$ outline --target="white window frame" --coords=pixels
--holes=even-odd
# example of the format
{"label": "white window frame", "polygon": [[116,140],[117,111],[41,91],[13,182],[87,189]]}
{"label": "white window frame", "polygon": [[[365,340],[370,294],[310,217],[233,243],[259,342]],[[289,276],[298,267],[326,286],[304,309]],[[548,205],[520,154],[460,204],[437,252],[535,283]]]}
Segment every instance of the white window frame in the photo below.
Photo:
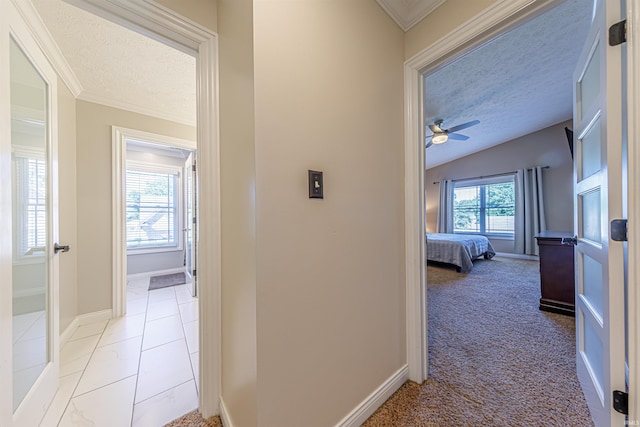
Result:
{"label": "white window frame", "polygon": [[[483,177],[461,180],[453,180],[453,194],[457,188],[474,187],[510,183],[514,184],[514,194],[515,196],[515,173],[511,173],[488,177]],[[454,234],[467,234],[482,235],[494,239],[511,240],[515,240],[515,212],[514,215],[514,233],[481,232],[465,231],[455,231],[455,224],[452,225]],[[451,209],[455,219],[455,210],[454,201],[455,197],[451,197]],[[514,213],[518,198],[514,197]]]}
{"label": "white window frame", "polygon": [[[46,251],[46,241],[44,247],[31,248],[31,251],[25,252],[21,242],[25,241],[25,233],[28,233],[28,223],[23,211],[24,202],[16,201],[13,204],[16,210],[19,206],[20,211],[15,211],[14,214],[16,221],[17,234],[13,242],[14,254],[14,259],[13,263],[17,265],[24,265],[28,264],[41,263]],[[15,195],[19,194],[20,179],[17,175],[17,163],[18,159],[46,161],[46,157],[43,150],[27,146],[18,146],[14,145],[12,148],[12,164],[13,186],[12,193]],[[45,200],[45,210],[48,210],[48,200]],[[48,237],[49,236],[45,236],[45,241]],[[45,174],[47,173],[45,168]]]}
{"label": "white window frame", "polygon": [[[130,170],[135,171],[158,173],[176,174],[178,178],[175,189],[177,202],[175,207],[176,211],[176,236],[177,246],[156,246],[136,247],[132,248],[128,247],[125,234],[125,244],[128,255],[135,255],[155,253],[182,251],[184,247],[183,237],[184,219],[184,213],[183,188],[184,184],[183,175],[183,167],[175,165],[169,165],[127,160],[125,173]],[[125,183],[125,198],[126,199],[126,181]],[[125,212],[126,210],[126,201],[125,202]],[[126,219],[125,221],[125,229],[126,227]]]}

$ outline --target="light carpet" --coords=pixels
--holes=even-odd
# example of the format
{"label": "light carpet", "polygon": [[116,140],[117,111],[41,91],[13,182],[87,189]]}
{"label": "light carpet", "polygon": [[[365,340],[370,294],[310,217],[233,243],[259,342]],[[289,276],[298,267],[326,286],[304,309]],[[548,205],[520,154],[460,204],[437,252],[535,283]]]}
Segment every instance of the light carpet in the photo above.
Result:
{"label": "light carpet", "polygon": [[462,274],[443,266],[428,266],[429,378],[421,385],[411,382],[405,383],[363,426],[594,426],[576,375],[575,352],[575,318],[539,310],[539,262],[496,257],[492,260],[477,260],[470,274]]}

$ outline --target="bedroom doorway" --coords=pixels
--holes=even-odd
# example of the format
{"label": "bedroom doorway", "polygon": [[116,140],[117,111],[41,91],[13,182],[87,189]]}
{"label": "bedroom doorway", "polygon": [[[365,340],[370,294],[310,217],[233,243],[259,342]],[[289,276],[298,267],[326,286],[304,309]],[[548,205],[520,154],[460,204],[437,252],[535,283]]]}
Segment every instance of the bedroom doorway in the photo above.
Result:
{"label": "bedroom doorway", "polygon": [[[416,348],[420,351],[410,351],[409,359],[410,377],[417,381],[426,378],[428,367],[426,357],[427,351],[426,338],[427,332],[425,327],[417,322],[426,320],[426,304],[421,301],[415,303],[408,298],[426,296],[426,276],[421,266],[417,263],[408,271],[407,284],[409,322],[410,326],[408,338],[409,349]],[[406,94],[409,106],[417,108],[413,111],[420,111],[420,106],[424,89],[421,85],[421,77],[424,71],[428,69],[431,64],[438,63],[438,59],[455,57],[452,46],[459,46],[471,38],[467,36],[461,36],[456,40],[456,35],[446,38],[449,47],[441,49],[437,52],[424,52],[407,62],[406,75],[411,76],[409,80],[414,80],[407,87]],[[419,159],[425,154],[422,149],[416,150],[415,141],[424,141],[424,132],[422,128],[422,120],[417,114],[411,114],[408,118],[406,137],[406,150],[416,156],[413,163],[407,163],[407,184],[411,175],[417,178],[415,187],[406,190],[409,195],[415,190],[414,195],[408,203],[408,207],[425,195],[423,174],[424,159]],[[424,230],[416,224],[408,226],[407,240],[408,258],[413,259],[412,255],[424,254],[425,248],[424,239],[415,237],[424,235]],[[486,10],[487,14],[480,17],[487,22],[491,21],[493,25],[488,25],[483,28],[499,28],[501,32],[509,24],[514,25],[514,20],[508,18],[509,12],[502,13],[498,10]],[[630,393],[637,388],[633,382],[635,366],[631,364],[628,368],[629,387]],[[629,143],[629,171],[633,171],[637,157],[634,158],[635,151]],[[636,108],[633,100],[623,100],[621,104],[626,105],[629,114],[635,114]],[[629,16],[637,21],[639,11],[634,7],[627,4]],[[419,203],[414,205],[419,207],[416,219],[424,218],[424,203]],[[638,320],[629,318],[627,325],[630,331],[636,330]],[[616,10],[617,2],[607,1],[607,13]],[[633,64],[627,64],[629,75],[634,77],[637,73]],[[628,342],[627,352],[635,351],[636,346],[635,342]],[[634,302],[636,298],[635,291],[627,290],[629,299]],[[630,122],[629,127],[631,138],[638,133]],[[577,335],[581,335],[583,325],[578,321]],[[624,181],[622,185],[625,189],[627,184],[632,187],[633,180]],[[607,227],[603,226],[602,231],[605,240],[608,235]],[[600,398],[604,402],[608,401],[611,397],[600,394]],[[579,260],[577,265],[579,273],[585,265]],[[482,25],[477,25],[478,36],[482,37]],[[422,316],[411,316],[411,309],[421,313]],[[625,123],[614,127],[626,131]],[[624,371],[624,362],[615,369]],[[628,331],[628,340],[633,341],[633,335]],[[633,250],[634,244],[629,242],[629,251]],[[630,267],[629,276],[636,274]],[[634,212],[629,211],[629,217],[634,218]],[[617,312],[623,312],[622,307],[616,307]],[[605,405],[604,409],[607,413],[612,411]],[[635,360],[630,353],[627,360]],[[628,193],[630,198],[633,192],[630,187]],[[582,230],[576,227],[579,237]],[[580,351],[585,351],[578,341]],[[409,279],[417,279],[418,285]],[[587,357],[579,352],[578,357]],[[530,14],[536,11],[527,10]],[[490,17],[490,11],[495,15]],[[599,33],[606,34],[606,30]],[[606,41],[600,45],[607,45]],[[623,114],[614,116],[619,118]],[[577,298],[583,297],[580,293]],[[412,170],[417,164],[418,168]],[[527,8],[523,3],[522,7]],[[635,96],[630,93],[630,97]],[[597,363],[596,359],[591,359]]]}
{"label": "bedroom doorway", "polygon": [[[424,150],[414,145],[416,141],[423,141],[428,132],[424,127],[424,119],[412,113],[407,125],[406,148],[414,157],[414,163],[407,163],[407,187],[415,186],[407,190],[408,194],[415,194],[407,203],[407,208],[413,203],[418,206],[415,226],[410,224],[407,236],[408,259],[416,260],[416,265],[407,273],[408,319],[411,326],[408,338],[409,349],[416,349],[409,354],[410,377],[416,381],[426,378],[428,370],[427,361],[427,343],[425,338],[427,334],[426,303],[422,300],[426,295],[427,274],[424,267],[418,264],[426,250],[423,239],[414,240],[416,236],[424,236],[426,225],[417,223],[423,222],[426,214],[425,200],[430,188],[423,188],[431,183],[424,179]],[[448,62],[455,62],[462,56],[460,51],[453,47],[466,44],[465,49],[470,49],[469,42],[474,37],[464,36],[448,36],[444,42],[447,46],[434,52],[426,50],[408,62],[406,69],[409,80],[413,80],[411,89],[407,88],[407,97],[410,110],[422,111],[422,95],[428,96],[428,90],[423,85],[422,75],[441,66],[444,60]],[[488,10],[486,15],[482,16],[485,26],[477,25],[478,34],[487,34],[505,37],[506,26],[514,27],[519,19],[526,21],[545,11],[539,8],[526,10],[526,5],[521,5],[528,14],[525,20],[522,14],[516,18],[509,18],[509,13],[505,11],[501,17],[498,10]],[[558,2],[545,2],[541,7],[555,6]],[[409,175],[418,178],[415,184],[410,184]],[[489,17],[489,12],[495,12],[498,16]],[[487,41],[486,36],[483,42],[478,43],[473,49]],[[416,286],[412,279],[422,284]],[[416,314],[422,312],[422,317]],[[407,220],[411,219],[409,213]]]}

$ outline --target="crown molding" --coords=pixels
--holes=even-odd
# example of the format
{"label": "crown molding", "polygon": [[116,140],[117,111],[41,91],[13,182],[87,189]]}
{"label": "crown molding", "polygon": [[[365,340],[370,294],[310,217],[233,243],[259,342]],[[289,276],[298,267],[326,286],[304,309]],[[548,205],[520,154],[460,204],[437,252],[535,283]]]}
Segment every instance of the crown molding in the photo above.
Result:
{"label": "crown molding", "polygon": [[95,94],[84,90],[76,99],[123,110],[174,122],[195,127],[197,122],[195,118],[188,115],[177,114],[160,109],[151,108],[123,101],[121,101]]}
{"label": "crown molding", "polygon": [[38,45],[60,78],[68,88],[75,98],[83,91],[83,87],[63,55],[60,49],[51,35],[31,1],[25,0],[13,0],[14,4],[29,28]]}
{"label": "crown molding", "polygon": [[407,31],[447,0],[376,0],[378,3],[397,24],[403,31]]}

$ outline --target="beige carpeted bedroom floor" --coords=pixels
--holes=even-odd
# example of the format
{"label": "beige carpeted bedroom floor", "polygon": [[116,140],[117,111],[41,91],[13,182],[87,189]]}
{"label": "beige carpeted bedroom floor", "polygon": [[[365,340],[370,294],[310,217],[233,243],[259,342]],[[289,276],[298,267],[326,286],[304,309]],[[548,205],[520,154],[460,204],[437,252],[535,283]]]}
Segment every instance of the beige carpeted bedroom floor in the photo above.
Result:
{"label": "beige carpeted bedroom floor", "polygon": [[[477,260],[470,274],[462,274],[445,266],[428,266],[429,378],[422,385],[407,381],[363,426],[570,426],[574,427],[593,426],[575,371],[575,318],[538,310],[539,291],[538,262],[495,257],[491,260]],[[206,422],[195,412],[173,422],[168,426],[222,426],[218,417]]]}

